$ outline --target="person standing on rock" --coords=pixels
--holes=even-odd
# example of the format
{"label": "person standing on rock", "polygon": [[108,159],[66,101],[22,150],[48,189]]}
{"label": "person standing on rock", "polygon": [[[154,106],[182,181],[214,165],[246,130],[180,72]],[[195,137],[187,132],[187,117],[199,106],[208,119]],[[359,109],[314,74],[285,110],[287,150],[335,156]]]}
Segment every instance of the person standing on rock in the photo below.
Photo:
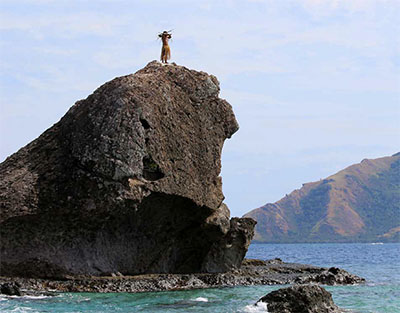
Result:
{"label": "person standing on rock", "polygon": [[170,33],[166,31],[165,31],[157,35],[161,38],[162,42],[161,58],[160,58],[162,63],[167,64],[171,56],[170,48],[168,42],[171,37],[172,37]]}

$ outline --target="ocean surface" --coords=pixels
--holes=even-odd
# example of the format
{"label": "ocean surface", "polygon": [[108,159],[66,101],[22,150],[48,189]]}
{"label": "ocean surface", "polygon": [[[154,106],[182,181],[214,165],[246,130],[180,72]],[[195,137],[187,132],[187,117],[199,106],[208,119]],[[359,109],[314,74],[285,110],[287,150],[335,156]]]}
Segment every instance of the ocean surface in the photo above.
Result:
{"label": "ocean surface", "polygon": [[[327,267],[335,266],[343,268],[367,279],[367,283],[363,285],[349,286],[327,286],[326,289],[332,293],[335,303],[350,312],[371,312],[400,313],[400,244],[386,244],[376,243],[374,244],[257,244],[251,245],[247,254],[248,258],[270,259],[278,257],[287,262],[295,262]],[[257,300],[266,294],[283,286],[250,286],[246,287],[220,288],[186,291],[175,291],[150,293],[128,294],[65,293],[50,297],[43,296],[31,297],[10,297],[0,296],[0,312],[120,312],[260,312],[267,312],[265,307],[257,307],[253,305]]]}

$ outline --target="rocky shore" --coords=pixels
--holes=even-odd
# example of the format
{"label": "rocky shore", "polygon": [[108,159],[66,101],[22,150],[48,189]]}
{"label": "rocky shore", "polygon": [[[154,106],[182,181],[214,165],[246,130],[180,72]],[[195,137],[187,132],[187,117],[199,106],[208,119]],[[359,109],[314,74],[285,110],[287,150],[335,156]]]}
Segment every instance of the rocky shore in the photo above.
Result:
{"label": "rocky shore", "polygon": [[0,285],[14,283],[19,287],[22,293],[37,292],[129,292],[133,293],[175,290],[180,290],[255,285],[280,285],[298,283],[315,283],[327,285],[335,285],[358,284],[365,282],[365,280],[344,270],[336,268],[326,268],[294,263],[285,263],[279,259],[267,260],[245,259],[240,269],[222,273],[173,274],[151,274],[131,276],[123,276],[118,273],[105,277],[68,277],[63,280],[0,277]]}

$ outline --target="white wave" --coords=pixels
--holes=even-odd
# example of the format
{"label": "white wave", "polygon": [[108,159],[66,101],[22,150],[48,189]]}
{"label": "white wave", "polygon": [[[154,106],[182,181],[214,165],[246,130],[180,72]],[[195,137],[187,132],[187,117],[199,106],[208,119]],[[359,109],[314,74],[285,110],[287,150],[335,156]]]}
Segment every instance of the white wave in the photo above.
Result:
{"label": "white wave", "polygon": [[39,295],[35,296],[25,295],[27,296],[23,296],[22,298],[27,299],[42,299],[51,298],[55,296],[51,296]]}
{"label": "white wave", "polygon": [[244,312],[253,313],[264,312],[262,313],[268,312],[267,303],[263,302],[258,302],[257,304],[253,305],[248,305],[244,308]]}
{"label": "white wave", "polygon": [[[17,313],[39,313],[39,312],[31,308],[25,307],[17,307],[9,311],[6,311],[8,312]],[[5,310],[5,313],[6,313],[6,312]]]}
{"label": "white wave", "polygon": [[67,298],[75,302],[75,301],[79,303],[83,302],[87,302],[91,301],[91,298],[82,296],[83,295],[78,294],[74,294],[70,293],[71,294],[66,294],[60,295],[62,294],[58,295],[61,297],[62,296]]}
{"label": "white wave", "polygon": [[192,301],[202,302],[206,302],[210,301],[206,298],[202,297],[199,297],[197,298]]}
{"label": "white wave", "polygon": [[375,243],[371,243],[371,245],[382,245],[385,243],[381,242],[377,242]]}
{"label": "white wave", "polygon": [[8,296],[6,297],[11,298],[25,299],[34,300],[50,298],[53,298],[54,296],[39,295],[35,296],[31,295],[18,296],[12,295],[14,296]]}
{"label": "white wave", "polygon": [[92,300],[90,298],[86,298],[82,297],[83,298],[80,298],[76,301],[79,303],[84,302],[88,302]]}

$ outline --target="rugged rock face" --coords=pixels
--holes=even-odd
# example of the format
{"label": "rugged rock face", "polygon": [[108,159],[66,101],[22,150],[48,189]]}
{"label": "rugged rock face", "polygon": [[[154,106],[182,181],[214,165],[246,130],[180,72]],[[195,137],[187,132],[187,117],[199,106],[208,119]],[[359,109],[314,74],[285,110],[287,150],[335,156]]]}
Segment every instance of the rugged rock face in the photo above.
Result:
{"label": "rugged rock face", "polygon": [[281,289],[271,292],[259,300],[256,304],[267,303],[268,312],[275,313],[338,313],[342,312],[333,302],[331,294],[323,288],[317,285],[300,285]]}
{"label": "rugged rock face", "polygon": [[252,237],[255,222],[250,219],[229,219],[229,210],[223,203],[220,156],[224,140],[231,137],[239,128],[230,105],[218,97],[219,83],[214,76],[175,65],[163,66],[154,60],[135,74],[117,78],[103,85],[85,100],[78,101],[61,120],[35,140],[8,158],[0,165],[1,239],[1,274],[40,277],[60,277],[79,274],[102,275],[118,272],[125,274],[156,273],[180,273],[210,271],[217,272],[239,267]]}
{"label": "rugged rock face", "polygon": [[[207,272],[221,272],[221,267],[225,271],[232,269],[232,264],[241,264],[245,256],[249,244],[254,235],[254,231],[255,221],[249,218],[232,218],[230,221],[230,226],[229,230],[224,237],[220,240],[214,243],[209,252],[203,268]],[[241,248],[246,246],[246,249]]]}

